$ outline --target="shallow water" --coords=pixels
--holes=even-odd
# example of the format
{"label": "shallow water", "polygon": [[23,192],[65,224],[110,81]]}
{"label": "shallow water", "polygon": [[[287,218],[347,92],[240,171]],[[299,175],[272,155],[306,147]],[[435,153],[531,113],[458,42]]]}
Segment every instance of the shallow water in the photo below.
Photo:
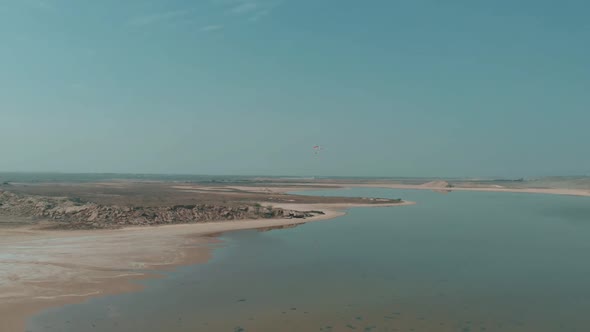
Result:
{"label": "shallow water", "polygon": [[348,215],[334,220],[267,232],[249,231],[232,232],[221,237],[227,245],[216,250],[210,263],[179,268],[167,274],[167,278],[141,281],[147,286],[145,291],[93,299],[85,303],[48,310],[32,318],[27,326],[29,331],[356,331],[460,331],[464,332],[487,331],[588,331],[590,326],[590,262],[587,257],[590,250],[590,198],[580,197],[503,193],[456,192],[443,194],[426,191],[359,189],[323,192],[332,195],[402,198],[418,202],[415,206],[352,209]]}

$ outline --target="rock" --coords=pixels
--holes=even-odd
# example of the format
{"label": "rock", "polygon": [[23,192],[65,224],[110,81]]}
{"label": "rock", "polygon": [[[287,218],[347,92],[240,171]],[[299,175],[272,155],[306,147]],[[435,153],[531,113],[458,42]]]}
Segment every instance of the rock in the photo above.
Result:
{"label": "rock", "polygon": [[79,203],[79,201],[60,198],[17,194],[3,190],[0,194],[0,213],[5,214],[47,219],[58,221],[56,228],[82,229],[101,228],[115,228],[127,225],[151,225],[181,223],[193,223],[215,221],[282,217],[287,218],[307,218],[321,213],[321,211],[303,211],[285,210],[257,204],[246,204],[231,207],[219,205],[204,204],[167,206],[161,207],[134,207],[111,205],[113,206],[100,205],[90,202]]}
{"label": "rock", "polygon": [[88,221],[92,221],[96,220],[99,214],[97,210],[93,210],[91,215],[88,217]]}
{"label": "rock", "polygon": [[88,206],[71,206],[65,208],[64,211],[67,214],[71,214],[75,213],[88,209]]}
{"label": "rock", "polygon": [[297,211],[289,211],[288,213],[288,217],[293,218],[304,218],[306,217],[305,213]]}

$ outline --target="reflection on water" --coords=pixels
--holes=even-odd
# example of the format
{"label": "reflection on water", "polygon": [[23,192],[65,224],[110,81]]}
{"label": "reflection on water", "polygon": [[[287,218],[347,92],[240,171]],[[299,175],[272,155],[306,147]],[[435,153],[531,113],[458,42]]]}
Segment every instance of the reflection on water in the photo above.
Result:
{"label": "reflection on water", "polygon": [[586,257],[590,249],[590,230],[587,211],[589,198],[505,193],[452,192],[446,195],[423,191],[356,189],[324,193],[352,196],[399,197],[418,202],[415,206],[352,209],[346,217],[271,232],[243,231],[223,235],[226,246],[216,250],[210,263],[176,269],[163,279],[142,281],[148,286],[143,292],[93,299],[85,303],[49,310],[30,320],[29,331],[334,331],[418,331],[428,332],[523,331],[528,332],[587,331],[590,321],[586,311],[590,306],[590,264]]}
{"label": "reflection on water", "polygon": [[282,225],[278,226],[274,226],[258,228],[256,230],[260,232],[266,232],[274,230],[288,229],[297,227],[303,225],[300,223],[296,223],[294,224]]}

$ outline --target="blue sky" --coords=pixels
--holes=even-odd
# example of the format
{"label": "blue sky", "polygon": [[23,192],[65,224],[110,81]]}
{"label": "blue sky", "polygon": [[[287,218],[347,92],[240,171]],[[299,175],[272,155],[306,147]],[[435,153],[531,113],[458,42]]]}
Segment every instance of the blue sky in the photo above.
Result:
{"label": "blue sky", "polygon": [[[0,2],[0,171],[124,172],[157,173],[382,176],[521,176],[590,174],[590,108],[590,45],[589,2],[534,0],[510,1],[369,0],[276,0],[120,1],[10,0]],[[319,158],[311,150],[316,143],[325,146]]]}

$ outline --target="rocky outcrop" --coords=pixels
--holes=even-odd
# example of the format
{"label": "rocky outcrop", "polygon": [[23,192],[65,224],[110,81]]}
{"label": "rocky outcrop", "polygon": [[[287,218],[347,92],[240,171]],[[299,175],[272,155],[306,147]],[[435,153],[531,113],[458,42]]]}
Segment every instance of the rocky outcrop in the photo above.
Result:
{"label": "rocky outcrop", "polygon": [[255,204],[245,204],[233,206],[206,204],[147,207],[118,206],[114,205],[101,205],[76,199],[26,195],[22,195],[7,191],[0,190],[0,214],[31,217],[38,219],[54,221],[57,228],[81,229],[104,229],[135,225],[139,226],[216,221],[269,218],[307,218],[319,214],[324,214],[320,211],[300,211],[288,210]]}

